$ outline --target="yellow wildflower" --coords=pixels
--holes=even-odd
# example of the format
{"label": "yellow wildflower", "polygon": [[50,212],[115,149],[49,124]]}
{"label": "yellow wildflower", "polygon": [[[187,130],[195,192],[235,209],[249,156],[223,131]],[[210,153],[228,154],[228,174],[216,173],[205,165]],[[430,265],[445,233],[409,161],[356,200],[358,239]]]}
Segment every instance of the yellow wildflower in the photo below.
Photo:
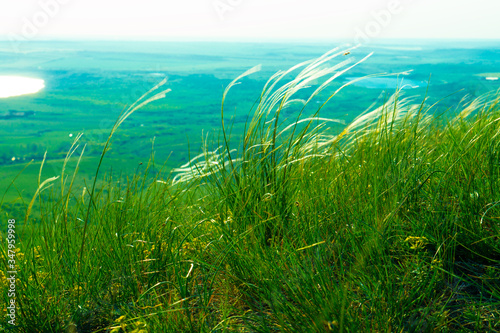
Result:
{"label": "yellow wildflower", "polygon": [[15,253],[16,251],[16,260],[17,262],[21,262],[24,260],[24,256],[25,258],[23,251],[22,253],[20,248],[16,248]]}
{"label": "yellow wildflower", "polygon": [[122,330],[125,331],[127,326],[126,322],[125,324],[126,319],[126,315],[123,315],[116,319],[115,322],[120,325],[118,326],[111,327],[111,333],[118,333],[122,331]]}
{"label": "yellow wildflower", "polygon": [[[122,285],[119,283],[113,283],[111,286],[110,290],[112,297],[116,297],[120,295],[122,289]],[[119,320],[121,318],[120,316]]]}
{"label": "yellow wildflower", "polygon": [[429,244],[429,242],[427,238],[425,237],[418,237],[410,236],[405,239],[405,242],[409,244],[411,249],[416,250],[424,248],[426,244]]}
{"label": "yellow wildflower", "polygon": [[134,323],[135,328],[130,332],[132,333],[147,333],[146,326],[146,324],[140,321],[138,321]]}
{"label": "yellow wildflower", "polygon": [[2,270],[0,270],[0,290],[2,290],[6,288],[8,284],[7,278]]}
{"label": "yellow wildflower", "polygon": [[431,267],[434,268],[438,268],[442,266],[442,261],[438,259],[433,259],[431,263]]}
{"label": "yellow wildflower", "polygon": [[41,254],[41,248],[42,250],[41,246],[36,246],[34,249],[35,260],[43,260],[43,258]]}

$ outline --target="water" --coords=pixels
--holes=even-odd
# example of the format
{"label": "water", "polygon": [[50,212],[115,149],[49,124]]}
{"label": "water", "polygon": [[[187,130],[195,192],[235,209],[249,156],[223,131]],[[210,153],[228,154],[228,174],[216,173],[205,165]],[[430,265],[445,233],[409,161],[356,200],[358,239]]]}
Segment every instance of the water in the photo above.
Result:
{"label": "water", "polygon": [[[389,77],[374,77],[363,79],[353,84],[353,85],[366,88],[373,89],[395,89],[398,87],[404,89],[412,89],[422,87],[427,83],[405,78]],[[357,77],[348,77],[346,81],[351,81],[359,78]]]}
{"label": "water", "polygon": [[0,98],[7,98],[11,97],[24,95],[37,93],[45,87],[45,82],[41,79],[32,78],[17,76],[0,76]]}

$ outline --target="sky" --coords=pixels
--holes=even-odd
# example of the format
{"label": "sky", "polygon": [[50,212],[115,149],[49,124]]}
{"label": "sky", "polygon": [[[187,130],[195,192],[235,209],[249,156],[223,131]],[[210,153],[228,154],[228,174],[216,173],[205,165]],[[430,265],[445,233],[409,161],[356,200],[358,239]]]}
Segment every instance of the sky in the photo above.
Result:
{"label": "sky", "polygon": [[9,40],[80,39],[182,40],[225,40],[229,41],[320,40],[349,39],[359,43],[383,38],[399,39],[406,38],[473,39],[500,39],[500,0],[347,0],[343,1],[333,0],[141,0],[0,0],[0,38]]}

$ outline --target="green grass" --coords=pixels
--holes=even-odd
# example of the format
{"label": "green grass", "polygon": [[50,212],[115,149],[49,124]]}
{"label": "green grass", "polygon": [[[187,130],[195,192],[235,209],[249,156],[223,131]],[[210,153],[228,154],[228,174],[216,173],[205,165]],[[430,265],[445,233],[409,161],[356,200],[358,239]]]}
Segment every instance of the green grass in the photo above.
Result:
{"label": "green grass", "polygon": [[[243,133],[232,133],[230,123],[223,121],[220,136],[206,139],[204,152],[173,172],[163,172],[152,154],[149,164],[125,176],[97,172],[93,185],[78,186],[78,156],[68,156],[66,173],[45,183],[38,175],[39,190],[33,201],[24,205],[25,215],[17,217],[17,330],[21,332],[442,332],[500,332],[500,204],[500,120],[499,93],[493,93],[459,105],[446,116],[433,114],[433,106],[397,94],[360,116],[337,133],[328,127],[336,121],[320,118],[320,112],[304,115],[309,98],[298,102],[294,97],[314,82],[310,95],[312,101],[321,85],[352,65],[339,49],[271,77],[254,106]],[[117,122],[96,166],[98,170],[119,124],[135,110],[133,105]],[[5,246],[1,257],[6,271],[8,258]],[[225,95],[240,78],[230,83]],[[10,328],[2,318],[2,328]],[[5,276],[1,288],[6,289]]]}

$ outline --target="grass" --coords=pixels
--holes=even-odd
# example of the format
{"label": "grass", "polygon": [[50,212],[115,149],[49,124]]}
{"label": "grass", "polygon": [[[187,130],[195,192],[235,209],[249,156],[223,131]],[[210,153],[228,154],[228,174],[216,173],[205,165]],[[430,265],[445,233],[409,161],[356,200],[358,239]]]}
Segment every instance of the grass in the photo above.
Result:
{"label": "grass", "polygon": [[[434,115],[432,106],[402,96],[400,91],[354,120],[337,133],[327,127],[336,120],[320,118],[319,111],[307,107],[328,83],[355,64],[339,49],[271,77],[256,102],[243,133],[232,133],[222,110],[221,136],[205,140],[203,153],[172,173],[164,173],[152,154],[149,164],[124,177],[109,172],[101,175],[99,167],[119,126],[140,104],[160,92],[153,90],[118,119],[103,150],[93,185],[77,189],[78,139],[63,164],[75,172],[46,180],[38,177],[38,190],[31,203],[25,203],[25,217],[18,217],[17,242],[16,327],[12,329],[3,316],[1,329],[23,332],[282,332],[491,332],[500,331],[500,219],[500,137],[499,93],[494,93],[457,105],[449,117]],[[232,82],[224,93],[223,102],[230,88],[259,68],[254,68]],[[6,248],[2,248],[2,264],[6,271],[9,258]],[[2,269],[2,287],[6,292],[7,282]],[[338,64],[328,65],[340,57]]]}

